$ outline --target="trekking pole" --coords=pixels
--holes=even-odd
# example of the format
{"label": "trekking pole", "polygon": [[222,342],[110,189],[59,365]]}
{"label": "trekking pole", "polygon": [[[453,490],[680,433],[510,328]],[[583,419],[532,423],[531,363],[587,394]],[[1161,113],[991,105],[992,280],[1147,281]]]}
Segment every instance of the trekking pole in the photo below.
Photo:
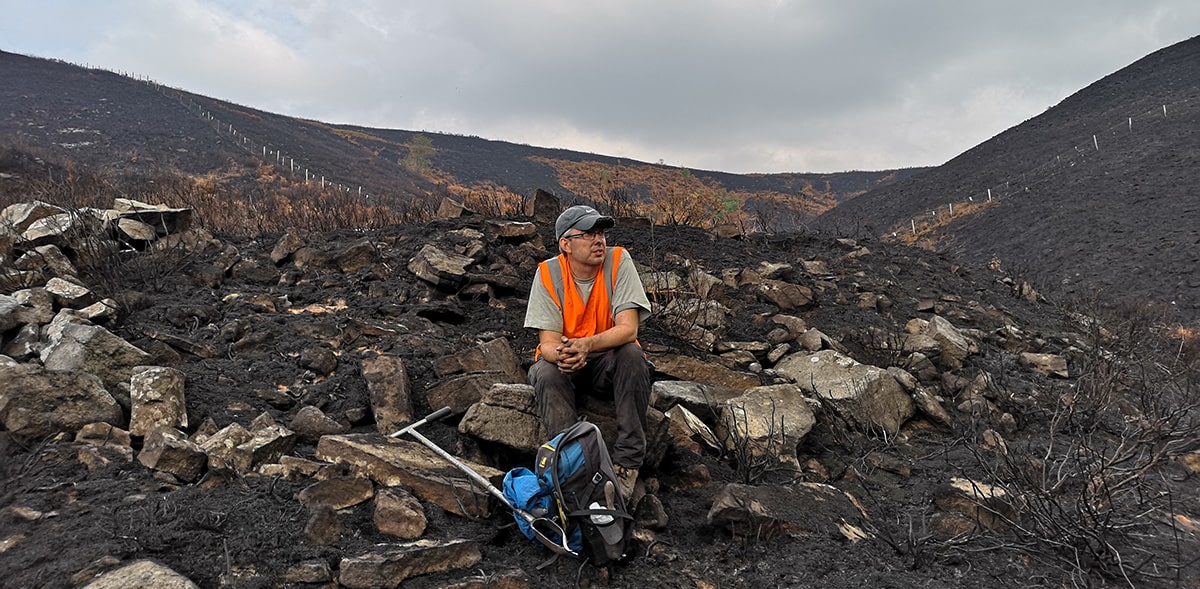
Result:
{"label": "trekking pole", "polygon": [[[511,510],[528,523],[540,541],[553,551],[578,556],[577,552],[570,549],[566,532],[556,523],[544,517],[538,517],[512,504],[504,494],[487,479],[459,460],[414,429],[427,423],[440,420],[452,412],[451,407],[447,406],[432,413],[408,426],[389,435],[392,438],[398,438],[407,433],[415,438],[428,448],[469,476],[474,481],[482,486]],[[538,528],[539,525],[550,527],[549,533]],[[553,540],[556,535],[559,541]]]}
{"label": "trekking pole", "polygon": [[453,412],[451,407],[447,406],[396,432],[392,433],[389,437],[397,438],[407,433],[415,438],[424,445],[461,470],[488,491],[506,504],[510,503],[501,491],[485,478],[444,450],[414,429],[431,421],[437,421]]}

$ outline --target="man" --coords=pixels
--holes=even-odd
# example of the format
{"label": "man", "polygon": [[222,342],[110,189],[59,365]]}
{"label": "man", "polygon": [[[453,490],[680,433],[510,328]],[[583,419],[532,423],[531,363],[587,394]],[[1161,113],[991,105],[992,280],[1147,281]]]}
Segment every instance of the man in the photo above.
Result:
{"label": "man", "polygon": [[524,326],[539,331],[539,345],[528,377],[534,387],[543,425],[551,436],[577,421],[576,392],[613,396],[619,430],[611,454],[623,498],[630,500],[645,451],[645,434],[650,384],[649,368],[637,339],[639,324],[649,315],[651,307],[633,262],[623,247],[606,247],[606,230],[616,225],[613,218],[600,215],[594,208],[582,205],[569,207],[556,220],[555,231],[560,255],[540,263],[533,281]]}

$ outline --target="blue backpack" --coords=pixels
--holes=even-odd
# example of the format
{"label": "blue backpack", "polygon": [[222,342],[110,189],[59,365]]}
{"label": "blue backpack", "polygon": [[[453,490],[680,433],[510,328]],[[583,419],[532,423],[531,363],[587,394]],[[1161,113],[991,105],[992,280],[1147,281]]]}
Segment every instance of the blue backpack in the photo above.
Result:
{"label": "blue backpack", "polygon": [[624,557],[633,520],[621,496],[609,453],[598,428],[590,422],[579,421],[542,445],[537,452],[534,471],[520,466],[508,472],[503,483],[503,493],[511,507],[533,516],[531,520],[514,511],[514,518],[525,537],[539,541],[556,553],[587,559],[598,567]]}

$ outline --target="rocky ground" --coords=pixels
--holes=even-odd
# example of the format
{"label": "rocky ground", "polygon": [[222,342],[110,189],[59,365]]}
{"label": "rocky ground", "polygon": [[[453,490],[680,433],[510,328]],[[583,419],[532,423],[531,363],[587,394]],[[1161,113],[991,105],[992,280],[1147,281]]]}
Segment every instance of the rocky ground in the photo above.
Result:
{"label": "rocky ground", "polygon": [[[521,328],[528,283],[553,241],[545,212],[539,217],[501,220],[470,216],[367,232],[273,235],[254,240],[191,232],[123,239],[147,251],[114,253],[69,235],[31,237],[10,218],[4,249],[7,283],[0,298],[0,419],[0,587],[132,586],[135,575],[154,575],[159,586],[252,587],[753,587],[1193,586],[1200,574],[1195,420],[1181,346],[1174,363],[1127,365],[1114,360],[1151,319],[1116,334],[1051,307],[1001,274],[896,245],[809,235],[724,239],[687,227],[653,227],[625,219],[609,240],[630,250],[657,305],[640,338],[656,367],[652,459],[644,470],[637,539],[627,560],[604,570],[562,558],[540,569],[549,552],[518,535],[507,512],[414,442],[388,441],[382,436],[446,404],[454,416],[421,429],[432,441],[494,475],[528,463],[539,437],[522,380],[536,337]],[[145,559],[162,566],[155,573],[122,568]],[[603,426],[604,403],[587,408]]]}

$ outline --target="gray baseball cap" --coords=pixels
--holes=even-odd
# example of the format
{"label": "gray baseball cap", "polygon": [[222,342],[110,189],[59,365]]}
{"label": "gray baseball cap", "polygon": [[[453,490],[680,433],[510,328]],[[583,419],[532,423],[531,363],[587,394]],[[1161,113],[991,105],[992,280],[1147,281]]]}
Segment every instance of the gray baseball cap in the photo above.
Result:
{"label": "gray baseball cap", "polygon": [[602,215],[592,207],[584,205],[575,205],[564,210],[557,219],[555,227],[557,239],[561,239],[571,228],[576,228],[582,231],[589,231],[593,229],[606,229],[615,226],[615,220],[611,217]]}

